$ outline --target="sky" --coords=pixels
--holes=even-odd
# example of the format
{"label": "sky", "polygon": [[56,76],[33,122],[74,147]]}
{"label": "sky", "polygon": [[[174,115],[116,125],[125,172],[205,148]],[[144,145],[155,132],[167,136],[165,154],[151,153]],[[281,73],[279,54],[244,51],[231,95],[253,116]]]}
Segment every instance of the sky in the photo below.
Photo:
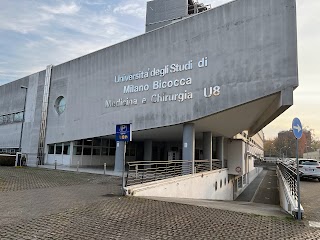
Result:
{"label": "sky", "polygon": [[[11,0],[0,0],[0,85],[4,84],[45,69],[48,64],[56,65],[73,59],[144,33],[145,27],[145,12],[147,0],[21,0],[17,1]],[[320,54],[320,0],[297,0],[298,45],[299,79],[300,86],[294,92],[294,105],[266,127],[264,129],[266,140],[276,137],[278,132],[290,129],[294,117],[299,117],[303,126],[312,130],[316,138],[320,139],[320,66],[318,58]],[[202,0],[201,2],[216,7],[231,0]]]}

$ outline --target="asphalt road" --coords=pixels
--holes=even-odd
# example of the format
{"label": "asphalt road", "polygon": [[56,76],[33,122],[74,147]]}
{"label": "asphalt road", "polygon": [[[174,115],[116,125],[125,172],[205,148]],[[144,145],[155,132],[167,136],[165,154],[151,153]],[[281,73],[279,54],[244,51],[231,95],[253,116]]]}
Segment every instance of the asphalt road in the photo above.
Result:
{"label": "asphalt road", "polygon": [[301,199],[301,203],[303,207],[305,212],[303,216],[305,220],[311,221],[318,222],[320,223],[320,183],[318,180],[314,180],[302,179],[300,183]]}

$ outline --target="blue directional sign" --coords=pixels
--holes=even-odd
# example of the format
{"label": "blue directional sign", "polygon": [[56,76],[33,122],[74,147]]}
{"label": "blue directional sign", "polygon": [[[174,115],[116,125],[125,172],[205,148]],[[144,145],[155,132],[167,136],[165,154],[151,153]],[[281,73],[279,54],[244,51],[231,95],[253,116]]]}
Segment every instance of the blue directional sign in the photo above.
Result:
{"label": "blue directional sign", "polygon": [[300,118],[294,118],[292,122],[292,128],[294,135],[297,139],[300,139],[302,136],[303,132],[302,125],[299,119]]}
{"label": "blue directional sign", "polygon": [[116,141],[125,141],[127,142],[132,141],[132,134],[131,125],[129,124],[118,124],[120,125],[116,125]]}

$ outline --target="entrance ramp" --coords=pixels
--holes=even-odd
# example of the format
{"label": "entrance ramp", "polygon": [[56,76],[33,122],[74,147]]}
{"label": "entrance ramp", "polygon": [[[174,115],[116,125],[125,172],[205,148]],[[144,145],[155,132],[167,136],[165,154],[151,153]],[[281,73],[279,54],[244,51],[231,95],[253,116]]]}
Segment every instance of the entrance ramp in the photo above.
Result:
{"label": "entrance ramp", "polygon": [[233,180],[229,179],[228,174],[228,169],[219,169],[215,170],[179,176],[166,179],[128,186],[125,188],[126,194],[130,196],[147,197],[156,197],[177,198],[186,199],[190,198],[192,199],[227,200],[233,200]]}

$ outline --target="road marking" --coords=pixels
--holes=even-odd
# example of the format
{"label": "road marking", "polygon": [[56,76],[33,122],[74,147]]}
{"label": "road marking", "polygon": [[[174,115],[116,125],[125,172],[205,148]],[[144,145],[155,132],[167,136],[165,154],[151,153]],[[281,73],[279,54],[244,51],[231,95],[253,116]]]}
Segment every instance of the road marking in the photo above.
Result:
{"label": "road marking", "polygon": [[309,226],[311,227],[320,228],[320,222],[309,221]]}

